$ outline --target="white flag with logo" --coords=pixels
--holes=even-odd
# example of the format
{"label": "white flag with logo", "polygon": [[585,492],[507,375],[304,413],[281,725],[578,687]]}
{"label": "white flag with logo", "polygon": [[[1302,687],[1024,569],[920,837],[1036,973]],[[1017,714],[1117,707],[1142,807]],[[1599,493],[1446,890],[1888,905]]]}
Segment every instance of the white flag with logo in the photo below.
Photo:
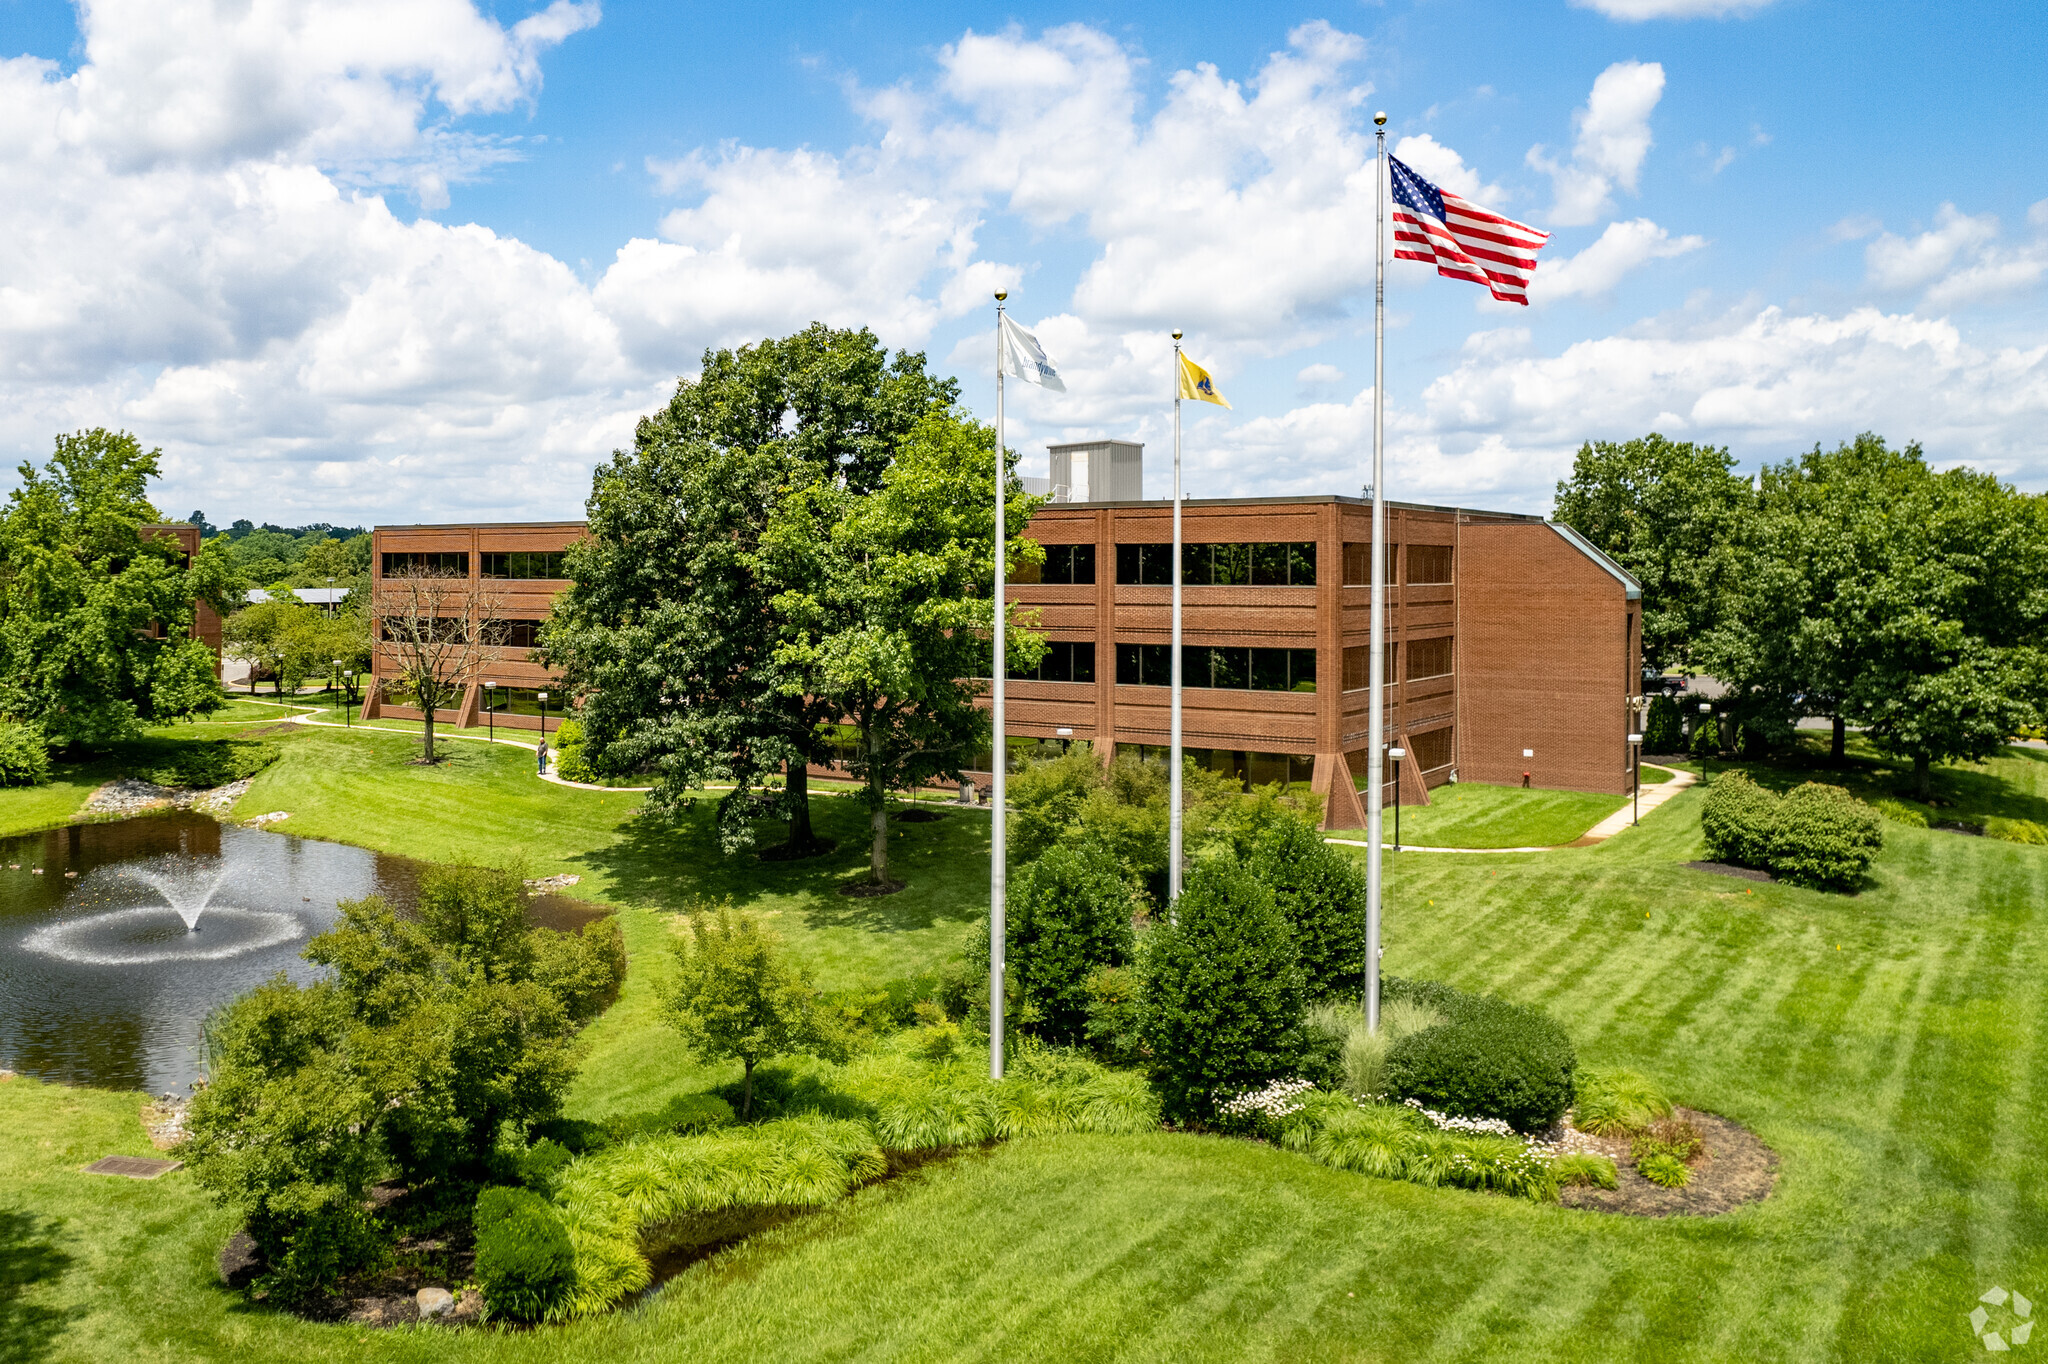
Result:
{"label": "white flag with logo", "polygon": [[1036,338],[1016,324],[1005,312],[1001,317],[999,345],[1003,371],[1050,390],[1064,392],[1066,387],[1058,372],[1050,363]]}

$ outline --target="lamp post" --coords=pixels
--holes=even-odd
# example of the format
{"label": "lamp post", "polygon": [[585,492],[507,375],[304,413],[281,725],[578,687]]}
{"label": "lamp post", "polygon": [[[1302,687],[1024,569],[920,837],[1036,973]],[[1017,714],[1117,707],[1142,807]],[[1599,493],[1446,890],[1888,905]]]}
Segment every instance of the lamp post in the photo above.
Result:
{"label": "lamp post", "polygon": [[1401,846],[1400,825],[1401,803],[1401,764],[1406,755],[1404,747],[1394,746],[1389,748],[1388,755],[1394,762],[1395,794],[1394,850],[1398,852]]}
{"label": "lamp post", "polygon": [[353,670],[344,670],[342,675],[344,680],[345,704],[344,703],[345,728],[352,729],[352,716],[354,705],[351,685],[349,679],[353,678],[354,674]]}
{"label": "lamp post", "polygon": [[[1706,700],[1699,703],[1698,709],[1701,716],[1709,718],[1712,714],[1712,704]],[[1718,740],[1720,736],[1716,735],[1715,752],[1718,753]],[[1707,720],[1703,719],[1699,724],[1706,724]],[[1696,724],[1696,734],[1698,727]]]}
{"label": "lamp post", "polygon": [[494,743],[494,718],[495,694],[498,684],[487,680],[484,684],[487,690],[487,701],[486,708],[488,741]]}
{"label": "lamp post", "polygon": [[1641,756],[1640,747],[1645,736],[1640,733],[1632,733],[1627,736],[1627,741],[1631,747],[1633,766],[1633,784],[1632,801],[1633,805],[1632,824],[1639,824],[1640,814],[1640,778]]}
{"label": "lamp post", "polygon": [[341,663],[339,659],[331,660],[330,690],[334,689],[339,686]]}
{"label": "lamp post", "polygon": [[548,699],[548,694],[545,690],[537,691],[537,697],[540,707],[540,732],[544,743],[546,731],[545,721],[546,717],[546,706]]}

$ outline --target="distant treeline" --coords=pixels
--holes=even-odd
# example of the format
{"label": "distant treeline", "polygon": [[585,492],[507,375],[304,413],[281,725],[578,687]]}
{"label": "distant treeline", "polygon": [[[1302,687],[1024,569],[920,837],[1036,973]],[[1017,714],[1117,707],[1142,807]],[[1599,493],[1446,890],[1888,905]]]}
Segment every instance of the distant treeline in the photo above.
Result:
{"label": "distant treeline", "polygon": [[225,535],[235,563],[250,585],[258,587],[286,586],[304,588],[332,586],[354,588],[359,578],[369,571],[371,535],[364,527],[338,527],[324,522],[289,528],[240,518],[224,529],[209,522],[202,511],[195,510],[185,519],[209,539]]}

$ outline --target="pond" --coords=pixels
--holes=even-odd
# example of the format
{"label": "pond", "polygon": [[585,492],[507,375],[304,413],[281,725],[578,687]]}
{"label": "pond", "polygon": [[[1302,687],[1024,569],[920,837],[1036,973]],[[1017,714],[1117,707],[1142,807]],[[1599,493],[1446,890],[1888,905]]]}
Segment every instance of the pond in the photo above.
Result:
{"label": "pond", "polygon": [[[325,970],[300,958],[307,940],[333,926],[339,902],[381,893],[403,909],[412,906],[423,863],[348,846],[218,823],[200,814],[177,813],[82,825],[0,840],[0,1067],[62,1083],[183,1094],[201,1072],[201,1023],[214,1008],[278,973],[309,983]],[[604,911],[565,897],[544,894],[530,899],[529,920],[539,925],[572,930]]]}

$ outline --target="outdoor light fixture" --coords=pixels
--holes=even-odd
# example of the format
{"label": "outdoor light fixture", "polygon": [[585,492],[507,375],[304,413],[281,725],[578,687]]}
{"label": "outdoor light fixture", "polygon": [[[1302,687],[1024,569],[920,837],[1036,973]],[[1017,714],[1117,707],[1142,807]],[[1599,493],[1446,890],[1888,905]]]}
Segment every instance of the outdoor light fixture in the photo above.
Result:
{"label": "outdoor light fixture", "polygon": [[487,690],[487,702],[486,706],[487,724],[487,741],[494,744],[494,726],[495,692],[499,684],[487,680],[484,684]]}
{"label": "outdoor light fixture", "polygon": [[1060,727],[1056,729],[1056,736],[1061,737],[1071,737],[1073,733],[1072,729],[1068,727]]}
{"label": "outdoor light fixture", "polygon": [[1627,742],[1632,747],[1633,759],[1632,824],[1639,824],[1640,814],[1640,788],[1641,746],[1645,736],[1641,733],[1632,733],[1627,736]]}
{"label": "outdoor light fixture", "polygon": [[536,693],[540,706],[540,728],[543,743],[545,740],[546,730],[545,723],[548,694],[544,689]]}
{"label": "outdoor light fixture", "polygon": [[1405,748],[1398,746],[1388,748],[1388,755],[1395,763],[1395,815],[1394,850],[1399,852],[1401,844],[1400,833],[1401,787],[1400,783],[1401,763],[1406,755]]}
{"label": "outdoor light fixture", "polygon": [[1707,714],[1711,713],[1712,709],[1711,703],[1702,701],[1699,705],[1698,709],[1701,714]]}

